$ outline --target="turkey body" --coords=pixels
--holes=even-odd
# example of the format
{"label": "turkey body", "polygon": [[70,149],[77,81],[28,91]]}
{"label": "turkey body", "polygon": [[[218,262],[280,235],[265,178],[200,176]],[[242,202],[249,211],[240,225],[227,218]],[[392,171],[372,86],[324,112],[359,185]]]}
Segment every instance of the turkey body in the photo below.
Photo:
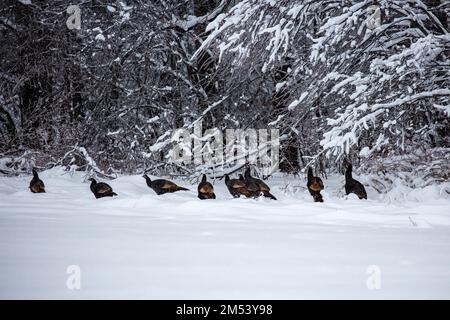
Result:
{"label": "turkey body", "polygon": [[179,191],[188,191],[189,189],[182,187],[179,186],[173,182],[169,181],[170,180],[161,179],[151,180],[147,175],[143,175],[143,176],[146,180],[146,182],[147,186],[154,190],[157,195],[161,195],[167,193],[171,193]]}
{"label": "turkey body", "polygon": [[32,193],[45,193],[45,186],[43,182],[39,177],[38,174],[35,169],[32,170],[33,176],[33,177],[31,181],[30,182],[29,188]]}
{"label": "turkey body", "polygon": [[358,181],[352,177],[352,164],[348,164],[345,175],[345,189],[346,195],[353,193],[357,195],[359,199],[367,199],[367,193],[364,186]]}

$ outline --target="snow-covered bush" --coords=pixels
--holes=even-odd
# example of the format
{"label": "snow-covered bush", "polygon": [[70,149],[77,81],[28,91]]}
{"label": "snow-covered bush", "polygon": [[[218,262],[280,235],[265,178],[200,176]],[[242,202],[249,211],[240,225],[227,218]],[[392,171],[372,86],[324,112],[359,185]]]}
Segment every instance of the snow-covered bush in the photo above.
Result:
{"label": "snow-covered bush", "polygon": [[295,172],[313,164],[320,171],[341,169],[341,159],[346,158],[365,170],[377,171],[376,162],[381,159],[398,159],[421,151],[428,153],[449,148],[450,47],[448,21],[450,6],[443,0],[354,0],[336,1],[312,0],[243,0],[123,1],[85,2],[81,4],[82,24],[80,31],[64,28],[67,15],[61,15],[71,2],[66,0],[28,4],[14,0],[5,0],[0,6],[0,151],[18,156],[30,149],[48,156],[48,165],[59,163],[76,146],[83,146],[100,170],[134,172],[148,169],[193,174],[201,168],[194,163],[181,167],[168,162],[168,155],[173,146],[172,135],[179,127],[192,132],[194,125],[203,120],[203,133],[209,129],[280,129],[280,169]]}
{"label": "snow-covered bush", "polygon": [[[220,73],[229,72],[226,80],[236,96],[241,97],[240,105],[245,104],[242,98],[260,92],[260,101],[253,99],[250,107],[257,109],[266,123],[280,128],[285,134],[285,150],[292,144],[298,149],[306,165],[310,159],[319,159],[324,153],[330,160],[339,160],[346,156],[355,159],[373,159],[409,153],[419,147],[427,149],[449,147],[450,47],[447,19],[449,6],[440,1],[399,0],[391,1],[267,1],[245,0],[240,2],[226,14],[219,15],[207,28],[211,33],[199,49],[197,55],[205,50],[214,51],[219,62]],[[334,167],[337,162],[331,161],[328,166]]]}

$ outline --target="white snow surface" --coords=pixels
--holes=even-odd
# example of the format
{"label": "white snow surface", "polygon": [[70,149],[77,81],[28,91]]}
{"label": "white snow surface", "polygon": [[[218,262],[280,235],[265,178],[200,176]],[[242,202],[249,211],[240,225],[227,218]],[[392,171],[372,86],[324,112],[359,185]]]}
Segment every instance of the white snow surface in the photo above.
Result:
{"label": "white snow surface", "polygon": [[[380,195],[368,187],[368,201],[342,195],[343,176],[325,178],[324,203],[314,203],[305,188],[305,178],[278,174],[267,181],[278,201],[266,199],[232,199],[222,181],[215,181],[216,200],[198,200],[196,186],[177,180],[180,185],[190,187],[191,191],[158,196],[147,187],[142,176],[123,176],[108,182],[120,196],[112,198],[95,199],[82,173],[68,174],[59,167],[39,174],[46,185],[47,194],[33,194],[27,189],[31,176],[0,177],[0,298],[75,299],[113,298],[156,299],[294,299],[313,298],[336,299],[393,299],[402,298],[425,299],[450,299],[450,200],[443,186],[432,186],[418,190],[397,188],[387,195]],[[66,285],[67,267],[78,265],[81,271],[81,290],[69,290]],[[370,290],[367,284],[373,264],[380,269],[380,288]]]}

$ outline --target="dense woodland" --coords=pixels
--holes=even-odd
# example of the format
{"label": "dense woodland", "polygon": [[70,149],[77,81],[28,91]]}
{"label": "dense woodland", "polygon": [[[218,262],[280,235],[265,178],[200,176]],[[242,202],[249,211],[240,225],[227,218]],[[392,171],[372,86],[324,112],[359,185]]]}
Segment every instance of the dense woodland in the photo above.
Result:
{"label": "dense woodland", "polygon": [[[63,165],[74,170],[94,170],[105,175],[141,172],[197,175],[200,169],[194,165],[181,166],[173,164],[167,156],[173,146],[171,135],[178,128],[192,129],[194,123],[203,120],[203,129],[214,128],[271,128],[280,130],[280,171],[297,173],[309,165],[321,172],[341,171],[342,163],[348,160],[367,172],[418,172],[433,180],[448,180],[450,169],[450,45],[449,24],[450,2],[442,0],[337,1],[301,0],[138,0],[131,1],[1,0],[0,8],[0,157],[8,160],[7,167],[14,171]],[[65,24],[70,15],[66,10],[70,4],[78,4],[81,10],[81,28],[70,30]],[[224,172],[235,167],[224,165]]]}

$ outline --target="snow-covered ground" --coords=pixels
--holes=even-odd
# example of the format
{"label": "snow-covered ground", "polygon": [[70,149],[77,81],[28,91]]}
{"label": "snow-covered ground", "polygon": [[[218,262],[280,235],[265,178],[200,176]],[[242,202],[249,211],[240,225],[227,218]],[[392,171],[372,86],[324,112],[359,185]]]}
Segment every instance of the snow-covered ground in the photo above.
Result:
{"label": "snow-covered ground", "polygon": [[[0,177],[0,298],[51,298],[74,299],[84,298],[233,299],[355,298],[359,299],[400,298],[450,298],[450,198],[441,185],[415,190],[398,189],[383,197],[370,188],[368,201],[342,195],[343,177],[334,176],[325,181],[324,203],[314,203],[304,187],[305,179],[280,175],[267,181],[279,200],[232,199],[221,180],[215,183],[217,199],[201,201],[197,197],[195,187],[178,180],[181,185],[190,187],[192,191],[158,196],[146,186],[141,176],[123,176],[109,183],[120,196],[95,200],[81,172],[72,176],[57,168],[41,173],[48,193],[35,195],[28,191],[29,176],[13,178]],[[68,277],[67,268],[73,265],[79,266],[81,273],[81,290],[69,290],[66,285]],[[376,289],[379,278],[381,287]]]}

